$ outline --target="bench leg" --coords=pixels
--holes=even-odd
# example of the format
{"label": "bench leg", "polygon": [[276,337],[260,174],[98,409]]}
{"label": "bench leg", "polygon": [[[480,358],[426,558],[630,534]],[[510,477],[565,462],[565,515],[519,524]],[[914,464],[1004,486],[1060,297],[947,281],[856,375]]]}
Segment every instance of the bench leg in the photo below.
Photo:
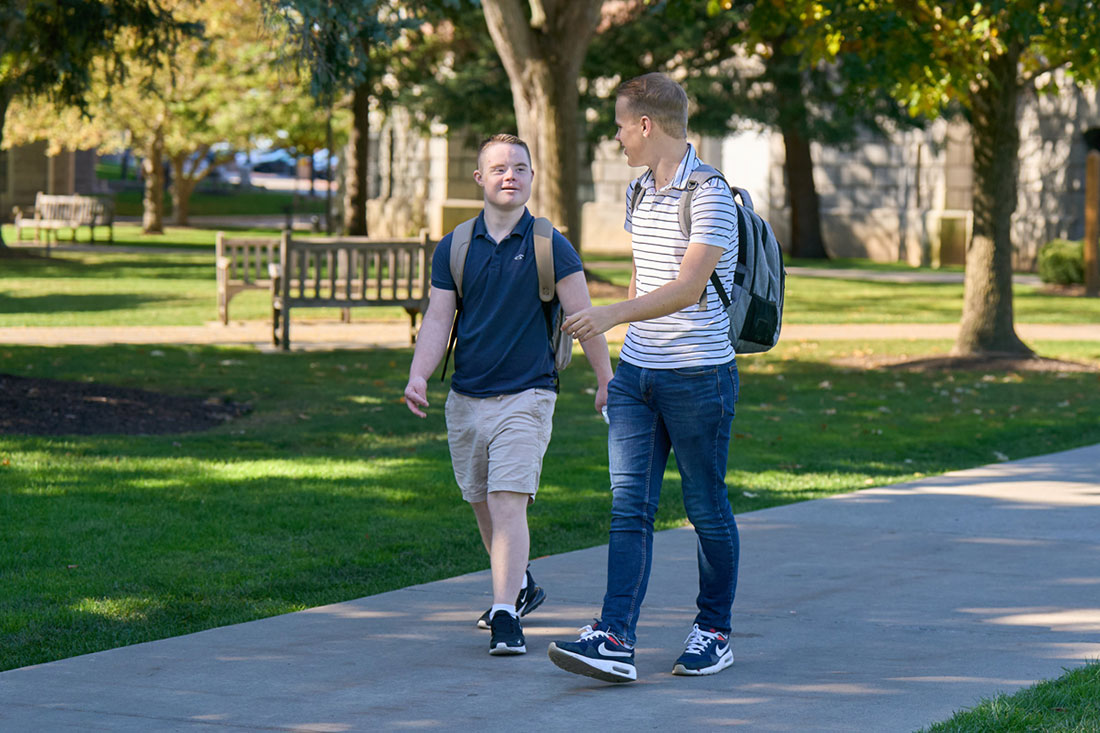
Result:
{"label": "bench leg", "polygon": [[289,317],[289,309],[284,309],[281,313],[281,347],[283,351],[290,351]]}
{"label": "bench leg", "polygon": [[350,308],[341,308],[341,323],[351,323],[351,312]]}
{"label": "bench leg", "polygon": [[416,320],[418,311],[406,308],[406,310],[410,317],[410,345],[415,345],[417,333]]}

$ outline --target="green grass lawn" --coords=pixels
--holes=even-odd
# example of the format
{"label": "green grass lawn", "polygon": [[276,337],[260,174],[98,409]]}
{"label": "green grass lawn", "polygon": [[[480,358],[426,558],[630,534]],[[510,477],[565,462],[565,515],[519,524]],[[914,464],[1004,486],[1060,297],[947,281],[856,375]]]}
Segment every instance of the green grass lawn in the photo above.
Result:
{"label": "green grass lawn", "polygon": [[927,733],[1092,733],[1100,729],[1100,663],[1093,662],[1071,670],[1056,680],[1045,681],[1011,695],[1001,695],[983,700],[973,709],[958,713],[949,720],[926,728]]}
{"label": "green grass lawn", "polygon": [[[0,347],[0,371],[26,376],[97,381],[251,404],[250,414],[208,432],[159,436],[0,436],[0,509],[6,550],[0,558],[0,670],[378,593],[488,567],[471,515],[453,487],[442,415],[445,388],[436,379],[431,386],[432,417],[424,422],[411,416],[400,401],[411,353],[408,349],[264,354],[242,348],[186,347]],[[1100,397],[1097,374],[924,374],[857,370],[833,364],[841,355],[942,352],[949,344],[936,342],[809,343],[783,344],[768,355],[745,358],[727,483],[736,513],[777,505],[1100,441]],[[608,510],[605,425],[591,408],[593,378],[582,359],[564,374],[554,434],[546,460],[542,488],[530,516],[533,556],[558,553],[605,542]],[[666,474],[666,495],[656,522],[661,529],[685,523],[674,464]],[[1100,363],[1100,345],[1044,344],[1047,355]]]}
{"label": "green grass lawn", "polygon": [[[281,215],[285,213],[285,207],[293,205],[295,213],[320,214],[324,212],[324,198],[308,196],[308,183],[304,183],[301,195],[295,197],[292,192],[272,191],[257,188],[242,190],[229,186],[222,190],[198,190],[191,196],[189,209],[192,216],[211,215],[227,216],[232,215]],[[115,193],[116,214],[120,216],[142,216],[142,191],[132,190]],[[165,216],[170,219],[172,212],[170,193],[165,192]]]}

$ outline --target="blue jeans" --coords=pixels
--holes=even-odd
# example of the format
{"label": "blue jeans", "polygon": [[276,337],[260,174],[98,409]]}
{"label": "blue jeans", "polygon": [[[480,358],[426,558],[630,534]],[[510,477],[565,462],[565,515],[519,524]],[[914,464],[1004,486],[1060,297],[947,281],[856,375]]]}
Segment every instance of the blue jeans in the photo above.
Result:
{"label": "blue jeans", "polygon": [[609,547],[607,587],[600,624],[633,646],[639,613],[645,595],[652,565],[653,525],[670,450],[674,451],[682,481],[683,500],[687,516],[697,532],[699,579],[697,624],[729,634],[739,561],[739,533],[728,499],[725,478],[731,426],[740,383],[735,360],[725,365],[676,369],[645,369],[621,361],[608,388],[609,462],[613,497]]}

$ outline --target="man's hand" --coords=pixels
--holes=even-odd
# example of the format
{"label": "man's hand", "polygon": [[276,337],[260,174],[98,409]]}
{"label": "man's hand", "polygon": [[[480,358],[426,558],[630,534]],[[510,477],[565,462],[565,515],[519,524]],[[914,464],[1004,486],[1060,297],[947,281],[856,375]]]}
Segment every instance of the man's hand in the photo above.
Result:
{"label": "man's hand", "polygon": [[411,377],[404,391],[405,401],[407,407],[413,414],[421,418],[425,418],[427,414],[419,408],[427,408],[429,405],[426,394],[427,390],[427,384],[425,379],[421,377]]}
{"label": "man's hand", "polygon": [[598,386],[595,398],[595,411],[602,414],[602,412],[607,403],[607,384]]}
{"label": "man's hand", "polygon": [[562,329],[581,342],[603,333],[619,323],[612,310],[613,306],[592,306],[576,312],[566,318],[562,325]]}

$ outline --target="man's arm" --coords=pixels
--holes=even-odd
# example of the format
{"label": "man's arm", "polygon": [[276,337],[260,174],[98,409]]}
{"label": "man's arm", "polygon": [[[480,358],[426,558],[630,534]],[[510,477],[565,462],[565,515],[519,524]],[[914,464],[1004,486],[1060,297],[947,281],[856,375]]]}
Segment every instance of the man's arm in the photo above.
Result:
{"label": "man's arm", "polygon": [[[607,403],[607,385],[612,377],[612,372],[606,339],[600,335],[581,343],[583,351],[597,378],[597,389],[595,401],[595,408],[598,413]],[[574,314],[592,306],[583,269],[563,278],[556,285],[558,297],[566,315]]]}
{"label": "man's arm", "polygon": [[448,339],[456,311],[457,297],[455,291],[442,289],[433,286],[430,290],[429,305],[419,330],[409,375],[409,380],[404,392],[406,404],[409,410],[419,417],[427,417],[421,409],[429,406],[427,399],[427,382],[443,358],[448,344]]}
{"label": "man's arm", "polygon": [[[569,316],[562,325],[564,329],[582,342],[606,331],[617,324],[647,320],[671,314],[697,303],[701,295],[724,252],[721,247],[698,243],[690,243],[686,251],[676,279],[645,295],[605,306],[588,307]],[[632,276],[632,291],[635,282]]]}

